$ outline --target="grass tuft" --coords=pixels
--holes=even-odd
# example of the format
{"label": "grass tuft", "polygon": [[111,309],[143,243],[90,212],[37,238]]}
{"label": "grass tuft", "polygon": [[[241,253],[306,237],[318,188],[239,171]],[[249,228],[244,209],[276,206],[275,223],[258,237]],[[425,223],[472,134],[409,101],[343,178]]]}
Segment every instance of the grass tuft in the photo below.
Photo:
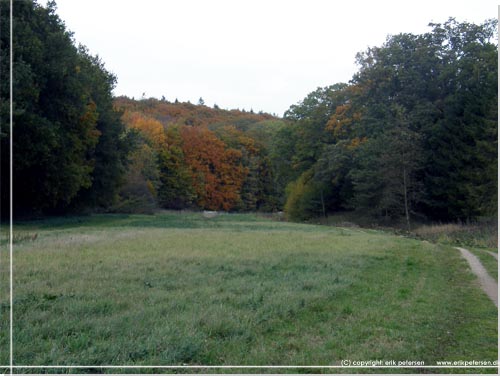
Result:
{"label": "grass tuft", "polygon": [[453,223],[443,224],[423,225],[411,231],[420,238],[436,242],[473,247],[478,247],[497,248],[498,244],[498,230],[497,223],[493,221],[488,222],[468,223]]}

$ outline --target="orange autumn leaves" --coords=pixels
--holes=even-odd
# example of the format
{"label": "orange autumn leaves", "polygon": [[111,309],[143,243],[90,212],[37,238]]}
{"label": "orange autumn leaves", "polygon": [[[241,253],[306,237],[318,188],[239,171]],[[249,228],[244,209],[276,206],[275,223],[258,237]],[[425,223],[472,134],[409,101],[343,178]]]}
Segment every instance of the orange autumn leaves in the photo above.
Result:
{"label": "orange autumn leaves", "polygon": [[140,131],[145,138],[152,144],[150,145],[156,148],[156,149],[160,149],[166,145],[166,137],[164,129],[162,123],[155,119],[149,117],[145,117],[137,112],[132,112],[126,111],[122,117],[123,122],[129,127]]}
{"label": "orange autumn leaves", "polygon": [[[229,147],[210,130],[207,126],[169,125],[167,129],[160,121],[145,116],[137,112],[130,112],[126,111],[123,116],[124,122],[131,128],[139,130],[143,136],[158,153],[174,146],[182,150],[182,167],[190,171],[192,188],[195,195],[195,202],[199,208],[211,210],[231,210],[241,199],[241,189],[248,171],[242,164],[242,152]],[[171,137],[174,132],[181,137]]]}
{"label": "orange autumn leaves", "polygon": [[217,138],[215,134],[205,127],[183,126],[180,130],[183,143],[182,148],[185,160],[192,173],[193,185],[199,207],[212,210],[229,210],[234,207],[240,198],[240,192],[248,170],[242,166],[241,161],[242,154],[239,150],[227,148],[223,141]]}

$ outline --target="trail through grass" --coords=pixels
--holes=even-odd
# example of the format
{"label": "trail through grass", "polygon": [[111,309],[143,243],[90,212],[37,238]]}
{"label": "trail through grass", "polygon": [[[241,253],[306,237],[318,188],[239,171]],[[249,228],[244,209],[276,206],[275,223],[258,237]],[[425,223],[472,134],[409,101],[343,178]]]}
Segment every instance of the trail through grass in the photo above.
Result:
{"label": "trail through grass", "polygon": [[[225,215],[205,220],[200,213],[164,213],[154,216],[106,215],[38,221],[16,225],[15,231],[38,235],[35,239],[16,242],[14,253],[14,363],[26,365],[103,365],[171,365],[192,364],[217,365],[332,365],[343,359],[423,360],[430,366],[437,360],[495,360],[497,356],[497,309],[476,285],[466,263],[455,249],[379,232],[277,222],[251,215]],[[2,334],[0,345],[7,349],[8,295],[1,293]],[[1,364],[8,364],[8,353],[1,352]],[[6,273],[6,263],[1,263],[2,275]]]}
{"label": "trail through grass", "polygon": [[485,268],[491,277],[498,281],[498,261],[491,253],[497,253],[496,249],[489,248],[485,248],[469,247],[468,249],[479,258],[482,264]]}

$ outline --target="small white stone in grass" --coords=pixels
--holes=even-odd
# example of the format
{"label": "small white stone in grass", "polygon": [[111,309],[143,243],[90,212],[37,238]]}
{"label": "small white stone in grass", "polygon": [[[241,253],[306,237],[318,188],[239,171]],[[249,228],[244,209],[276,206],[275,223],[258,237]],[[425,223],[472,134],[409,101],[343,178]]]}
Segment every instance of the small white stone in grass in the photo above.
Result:
{"label": "small white stone in grass", "polygon": [[217,216],[218,214],[218,212],[216,211],[206,211],[206,209],[203,213],[204,218],[213,218]]}

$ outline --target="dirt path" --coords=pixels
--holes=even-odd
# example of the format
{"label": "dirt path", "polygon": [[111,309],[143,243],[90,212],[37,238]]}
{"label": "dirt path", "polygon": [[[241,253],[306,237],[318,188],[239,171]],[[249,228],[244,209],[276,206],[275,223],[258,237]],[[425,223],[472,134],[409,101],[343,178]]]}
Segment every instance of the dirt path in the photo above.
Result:
{"label": "dirt path", "polygon": [[488,274],[486,270],[480,262],[478,258],[470,252],[463,248],[455,247],[460,251],[462,255],[468,262],[471,268],[473,273],[478,277],[481,287],[493,302],[498,309],[498,285],[496,281]]}

